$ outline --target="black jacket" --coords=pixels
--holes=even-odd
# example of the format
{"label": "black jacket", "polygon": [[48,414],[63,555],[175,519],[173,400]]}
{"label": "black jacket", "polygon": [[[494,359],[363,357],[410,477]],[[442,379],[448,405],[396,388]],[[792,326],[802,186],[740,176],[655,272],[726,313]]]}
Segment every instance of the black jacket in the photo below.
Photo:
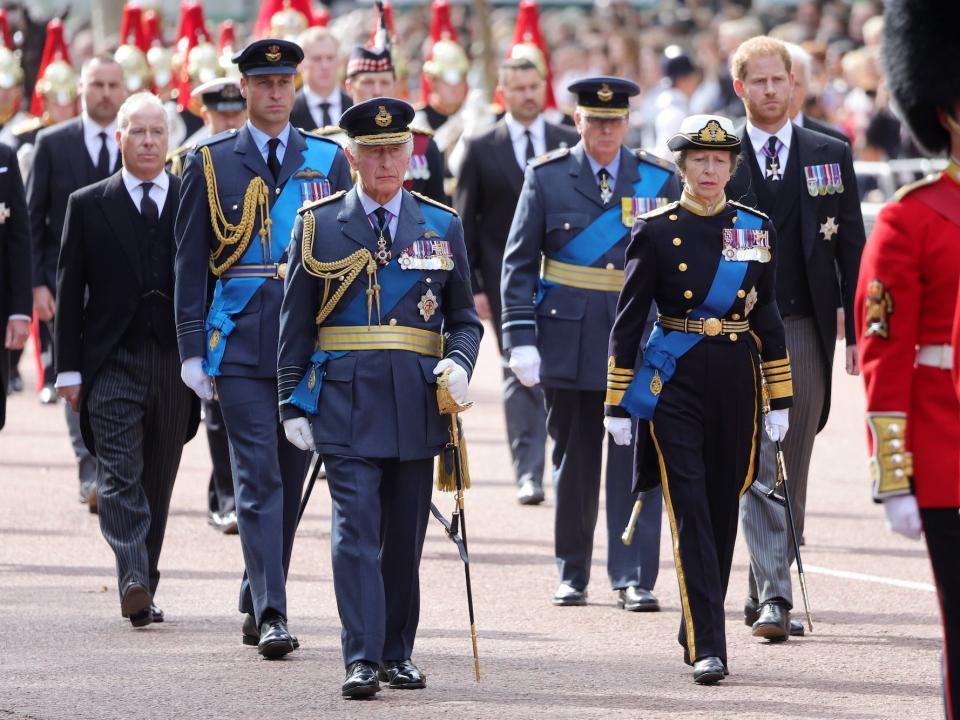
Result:
{"label": "black jacket", "polygon": [[[296,94],[292,112],[291,110],[290,121],[293,126],[306,130],[313,130],[318,128],[318,127],[309,109],[305,95],[301,89]],[[353,102],[349,95],[340,89],[341,112],[352,106]],[[331,120],[334,125],[338,122],[339,118],[331,116]]]}

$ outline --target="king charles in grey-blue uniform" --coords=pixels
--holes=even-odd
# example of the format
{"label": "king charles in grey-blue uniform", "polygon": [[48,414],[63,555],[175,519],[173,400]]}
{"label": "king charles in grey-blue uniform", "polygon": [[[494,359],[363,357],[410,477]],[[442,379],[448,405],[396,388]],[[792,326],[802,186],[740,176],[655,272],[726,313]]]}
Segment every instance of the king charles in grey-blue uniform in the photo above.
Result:
{"label": "king charles in grey-blue uniform", "polygon": [[[287,124],[275,138],[256,127],[261,112],[248,89],[249,122],[239,130],[222,133],[200,143],[187,159],[176,226],[177,240],[175,302],[178,339],[185,381],[200,394],[214,377],[231,447],[238,521],[246,573],[241,586],[239,609],[245,613],[243,643],[257,645],[263,655],[274,658],[292,650],[297,641],[287,632],[285,586],[307,456],[284,439],[276,407],[277,366],[276,362],[280,309],[287,264],[286,250],[298,209],[303,203],[352,185],[346,160],[337,144],[308,135]],[[304,55],[297,45],[279,40],[257,41],[233,57],[249,87],[264,75],[292,75]]]}
{"label": "king charles in grey-blue uniform", "polygon": [[[351,163],[358,168],[358,186],[303,208],[295,228],[281,319],[279,354],[280,412],[286,428],[301,428],[324,459],[333,506],[331,542],[335,593],[342,625],[342,652],[348,674],[341,690],[345,697],[368,697],[379,689],[378,677],[396,688],[424,688],[425,678],[410,660],[418,624],[420,603],[418,569],[429,512],[434,460],[448,440],[449,420],[438,412],[437,375],[446,369],[459,377],[464,398],[483,330],[474,307],[461,223],[454,210],[400,187],[409,154],[413,108],[403,101],[378,97],[349,108],[339,122],[351,140]],[[384,186],[364,172],[371,167],[362,157],[391,152],[392,182]]]}
{"label": "king charles in grey-blue uniform", "polygon": [[[548,431],[554,442],[553,461],[556,500],[555,549],[561,584],[552,601],[557,605],[584,605],[590,573],[594,530],[598,515],[604,433],[602,428],[607,366],[606,344],[615,317],[617,298],[623,283],[624,254],[635,216],[679,197],[679,185],[672,165],[643,152],[616,145],[604,149],[612,158],[603,165],[587,151],[611,131],[624,137],[631,96],[640,92],[635,83],[615,78],[595,78],[575,83],[569,89],[578,95],[578,125],[583,139],[572,149],[551,152],[529,164],[506,247],[502,279],[502,317],[503,347],[511,353],[510,364],[522,382],[533,385],[540,378],[546,396]],[[608,575],[612,587],[620,592],[619,606],[632,610],[656,610],[659,606],[651,592],[658,574],[662,496],[652,492],[646,499],[633,544],[626,547],[620,539],[633,507],[631,452],[609,442],[605,485],[608,540]]]}

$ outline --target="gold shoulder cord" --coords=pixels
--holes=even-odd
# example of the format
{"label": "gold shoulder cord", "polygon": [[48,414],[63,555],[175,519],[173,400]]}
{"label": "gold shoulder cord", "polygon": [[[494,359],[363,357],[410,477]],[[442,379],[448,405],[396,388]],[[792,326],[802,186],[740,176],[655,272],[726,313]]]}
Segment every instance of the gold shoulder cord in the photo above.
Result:
{"label": "gold shoulder cord", "polygon": [[[366,269],[368,284],[366,292],[368,313],[368,328],[372,323],[372,314],[374,299],[377,307],[378,326],[380,322],[380,287],[377,275],[377,265],[370,251],[365,248],[361,249],[342,259],[330,262],[322,262],[315,259],[312,252],[315,228],[315,219],[312,211],[305,211],[303,215],[303,235],[301,253],[303,267],[310,274],[324,280],[324,289],[321,307],[316,318],[316,324],[321,325],[330,315],[347,289],[362,271]],[[339,286],[331,297],[330,290],[332,280],[341,280]]]}
{"label": "gold shoulder cord", "polygon": [[[269,189],[263,179],[258,176],[249,183],[244,197],[242,214],[239,224],[233,225],[228,222],[223,214],[218,192],[210,149],[204,145],[200,150],[210,209],[210,219],[214,234],[218,242],[218,248],[211,252],[209,264],[212,273],[218,277],[238,261],[245,252],[250,242],[256,214],[259,210],[261,225],[259,232],[265,262],[270,257],[269,246],[271,235],[270,231],[271,221],[269,214]],[[226,247],[237,247],[222,263],[217,262]]]}

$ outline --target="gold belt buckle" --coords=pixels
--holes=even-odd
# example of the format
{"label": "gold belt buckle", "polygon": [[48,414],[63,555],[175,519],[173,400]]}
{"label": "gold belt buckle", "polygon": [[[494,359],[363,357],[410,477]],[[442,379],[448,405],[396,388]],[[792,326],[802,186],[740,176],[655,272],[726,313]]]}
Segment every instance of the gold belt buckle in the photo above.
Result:
{"label": "gold belt buckle", "polygon": [[711,337],[719,335],[722,330],[722,323],[720,319],[714,318],[709,318],[702,321],[703,334]]}
{"label": "gold belt buckle", "polygon": [[287,263],[283,262],[276,265],[276,273],[275,278],[282,280],[286,278],[288,268]]}

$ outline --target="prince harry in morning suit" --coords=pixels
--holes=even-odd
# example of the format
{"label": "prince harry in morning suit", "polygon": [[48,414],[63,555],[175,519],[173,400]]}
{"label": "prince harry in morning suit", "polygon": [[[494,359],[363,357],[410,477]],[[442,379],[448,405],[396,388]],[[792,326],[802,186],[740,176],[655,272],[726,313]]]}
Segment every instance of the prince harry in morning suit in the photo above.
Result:
{"label": "prince harry in morning suit", "polygon": [[[760,36],[742,43],[730,61],[735,90],[743,101],[747,115],[746,127],[737,132],[743,139],[742,160],[727,188],[727,197],[769,214],[777,232],[778,249],[776,297],[784,324],[793,373],[795,403],[790,414],[790,431],[783,443],[791,502],[798,537],[802,537],[808,472],[815,435],[825,426],[830,406],[830,388],[837,329],[837,307],[844,306],[846,321],[846,367],[848,374],[859,374],[852,305],[865,236],[850,147],[847,143],[790,123],[790,100],[795,87],[790,53],[782,41]],[[776,462],[773,442],[762,436],[759,479],[741,499],[741,517],[751,561],[749,592],[744,612],[754,636],[777,642],[805,632],[802,625],[788,616],[793,604],[789,569],[793,556],[784,507],[765,491],[776,486]]]}

